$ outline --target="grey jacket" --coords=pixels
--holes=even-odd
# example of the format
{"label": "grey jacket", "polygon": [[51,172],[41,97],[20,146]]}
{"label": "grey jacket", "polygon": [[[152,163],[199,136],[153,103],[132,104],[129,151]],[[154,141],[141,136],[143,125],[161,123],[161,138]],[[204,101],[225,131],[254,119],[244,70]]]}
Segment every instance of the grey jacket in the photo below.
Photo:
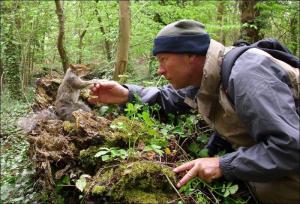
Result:
{"label": "grey jacket", "polygon": [[[235,109],[241,121],[245,124],[249,131],[249,135],[256,141],[256,144],[250,147],[240,147],[234,152],[225,155],[220,158],[220,165],[224,175],[228,180],[237,179],[260,182],[268,181],[280,178],[295,172],[299,172],[300,157],[299,122],[299,101],[294,100],[293,95],[290,89],[291,85],[286,72],[278,65],[266,57],[246,52],[237,60],[231,74],[229,81],[228,94],[235,105]],[[158,103],[166,113],[180,111],[186,111],[188,107],[184,102],[185,96],[193,97],[197,91],[197,87],[189,87],[176,91],[169,85],[160,88],[150,87],[146,88],[133,85],[126,85],[130,92],[130,101],[134,92],[140,95],[143,102],[151,104]]]}

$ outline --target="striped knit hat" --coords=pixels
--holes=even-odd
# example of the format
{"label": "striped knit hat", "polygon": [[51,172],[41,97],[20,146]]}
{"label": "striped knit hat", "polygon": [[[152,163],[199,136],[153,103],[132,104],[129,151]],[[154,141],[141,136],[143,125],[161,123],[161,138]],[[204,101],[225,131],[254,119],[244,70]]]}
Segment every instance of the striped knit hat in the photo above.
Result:
{"label": "striped knit hat", "polygon": [[209,35],[205,31],[205,26],[199,22],[192,20],[181,20],[172,23],[164,27],[157,35],[154,41],[153,54],[154,56],[160,53],[186,53],[197,54],[205,56],[210,43],[210,39]]}

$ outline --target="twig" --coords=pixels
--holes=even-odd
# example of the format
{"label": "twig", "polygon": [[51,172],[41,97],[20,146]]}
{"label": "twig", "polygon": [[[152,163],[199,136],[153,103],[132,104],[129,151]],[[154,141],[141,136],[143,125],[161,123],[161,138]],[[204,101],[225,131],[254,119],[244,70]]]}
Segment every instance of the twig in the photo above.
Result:
{"label": "twig", "polygon": [[154,161],[156,160],[152,161],[159,164],[162,164],[170,166],[171,164],[171,166],[175,166],[177,165],[173,162],[159,161]]}
{"label": "twig", "polygon": [[157,82],[155,86],[158,86],[161,80],[162,76],[163,77],[162,74],[159,78],[159,80]]}
{"label": "twig", "polygon": [[173,199],[173,200],[166,202],[169,203],[176,203],[174,202],[182,199],[180,198],[176,198],[178,199]]}
{"label": "twig", "polygon": [[215,197],[214,193],[212,192],[210,188],[208,188],[208,189],[212,196],[215,200],[215,203],[218,204],[219,204],[219,200]]}
{"label": "twig", "polygon": [[172,182],[166,174],[164,174],[166,177],[168,181],[172,187],[178,195],[182,201],[184,201],[183,197],[181,195],[178,191],[176,187],[174,186]]}
{"label": "twig", "polygon": [[189,137],[185,138],[183,142],[182,142],[180,146],[183,146],[185,143],[189,138],[187,138]]}
{"label": "twig", "polygon": [[186,158],[188,161],[189,159],[188,155],[182,147],[176,142],[174,143],[180,148],[183,153],[183,154]]}

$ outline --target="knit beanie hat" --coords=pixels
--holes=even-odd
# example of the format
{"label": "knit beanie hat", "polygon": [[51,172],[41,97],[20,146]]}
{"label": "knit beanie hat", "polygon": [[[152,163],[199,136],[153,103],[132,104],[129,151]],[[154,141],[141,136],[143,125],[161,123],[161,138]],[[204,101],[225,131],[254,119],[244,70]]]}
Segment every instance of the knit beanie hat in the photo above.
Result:
{"label": "knit beanie hat", "polygon": [[159,53],[186,53],[197,54],[205,56],[207,52],[210,43],[210,39],[209,35],[205,31],[205,26],[199,22],[192,20],[180,20],[167,25],[158,33],[154,41],[153,56],[157,55]]}

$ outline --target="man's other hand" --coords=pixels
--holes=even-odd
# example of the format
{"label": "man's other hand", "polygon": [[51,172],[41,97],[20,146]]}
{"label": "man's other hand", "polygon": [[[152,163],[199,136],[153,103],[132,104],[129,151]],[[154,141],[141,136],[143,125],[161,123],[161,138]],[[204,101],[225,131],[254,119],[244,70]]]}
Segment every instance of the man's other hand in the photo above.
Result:
{"label": "man's other hand", "polygon": [[214,179],[220,178],[223,175],[219,166],[219,157],[214,157],[212,158],[200,158],[183,164],[179,166],[172,170],[176,173],[184,172],[188,171],[187,172],[183,178],[178,182],[177,187],[179,188],[187,183],[188,181],[197,176],[201,178],[203,180],[207,182],[211,182]]}

